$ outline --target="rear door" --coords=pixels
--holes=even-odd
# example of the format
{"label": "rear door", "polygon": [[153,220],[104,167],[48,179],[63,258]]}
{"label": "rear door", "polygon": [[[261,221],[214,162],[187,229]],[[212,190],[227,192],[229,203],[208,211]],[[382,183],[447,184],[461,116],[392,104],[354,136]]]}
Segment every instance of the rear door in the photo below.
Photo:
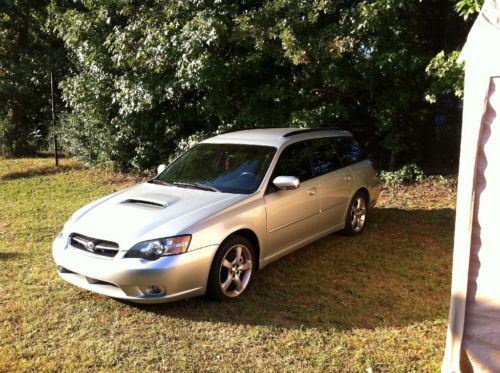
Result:
{"label": "rear door", "polygon": [[376,180],[376,173],[371,163],[366,156],[362,147],[352,136],[340,136],[338,137],[334,137],[330,139],[339,156],[343,166],[349,168],[352,175],[353,187],[352,194],[358,189],[365,186],[370,192],[370,187]]}
{"label": "rear door", "polygon": [[[281,154],[274,171],[264,199],[266,204],[268,253],[272,256],[287,248],[304,241],[318,231],[319,199],[319,189],[318,180],[313,177],[308,149],[303,141],[287,146]],[[280,190],[273,185],[272,180],[278,176],[294,176],[300,179],[300,187],[295,190]]]}
{"label": "rear door", "polygon": [[319,226],[321,231],[335,228],[338,229],[344,222],[345,213],[351,198],[353,183],[352,171],[347,167],[343,167],[340,158],[332,144],[328,138],[320,138],[322,139],[309,140],[308,145],[310,150],[313,173],[313,175],[318,181],[320,193],[320,205]]}

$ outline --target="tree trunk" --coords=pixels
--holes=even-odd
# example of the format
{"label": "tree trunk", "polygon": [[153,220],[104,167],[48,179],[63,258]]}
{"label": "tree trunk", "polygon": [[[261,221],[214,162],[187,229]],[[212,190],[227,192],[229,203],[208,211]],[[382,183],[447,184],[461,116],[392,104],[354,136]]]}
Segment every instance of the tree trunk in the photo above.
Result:
{"label": "tree trunk", "polygon": [[21,104],[13,103],[9,111],[8,119],[10,123],[10,125],[5,132],[5,155],[10,156],[20,156],[28,153],[30,149],[27,139],[29,135],[29,129],[25,126],[26,121],[25,120],[24,109]]}

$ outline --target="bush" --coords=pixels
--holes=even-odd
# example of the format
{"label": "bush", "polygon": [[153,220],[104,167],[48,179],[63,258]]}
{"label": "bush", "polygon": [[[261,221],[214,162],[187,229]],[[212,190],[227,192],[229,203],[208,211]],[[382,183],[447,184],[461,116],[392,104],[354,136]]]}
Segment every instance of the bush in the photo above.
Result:
{"label": "bush", "polygon": [[45,150],[49,145],[50,138],[46,134],[46,123],[37,123],[29,128],[24,128],[21,130],[12,126],[12,125],[8,118],[0,118],[0,155],[7,156],[15,156],[32,155],[41,150]]}
{"label": "bush", "polygon": [[382,181],[390,185],[398,185],[424,181],[425,177],[424,172],[415,164],[408,164],[403,166],[403,167],[396,171],[382,171],[379,176]]}
{"label": "bush", "polygon": [[455,187],[457,186],[458,180],[457,176],[455,175],[432,175],[427,177],[426,176],[426,181],[448,186]]}

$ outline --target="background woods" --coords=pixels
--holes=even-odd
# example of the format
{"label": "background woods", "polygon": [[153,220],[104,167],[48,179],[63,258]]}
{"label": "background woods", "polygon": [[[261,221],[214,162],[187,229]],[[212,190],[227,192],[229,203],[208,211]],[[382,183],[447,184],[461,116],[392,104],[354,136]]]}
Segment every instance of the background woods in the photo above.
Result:
{"label": "background woods", "polygon": [[474,15],[479,9],[478,1],[410,0],[335,1],[321,0],[302,2],[286,0],[223,2],[191,1],[178,2],[109,0],[61,1],[6,0],[0,4],[0,145],[4,155],[30,154],[47,148],[51,138],[50,105],[50,71],[54,73],[58,88],[56,92],[57,130],[65,152],[76,155],[88,163],[104,164],[121,169],[147,170],[173,156],[194,141],[226,129],[276,126],[311,127],[333,126],[348,129],[356,133],[382,168],[395,168],[407,163],[417,163],[424,167],[453,169],[457,164],[460,124],[462,69],[456,60]]}

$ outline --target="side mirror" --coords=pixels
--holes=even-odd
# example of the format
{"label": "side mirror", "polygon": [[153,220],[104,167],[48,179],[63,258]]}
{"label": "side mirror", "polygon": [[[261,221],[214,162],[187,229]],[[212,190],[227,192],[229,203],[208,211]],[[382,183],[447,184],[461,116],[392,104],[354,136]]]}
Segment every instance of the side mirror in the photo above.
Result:
{"label": "side mirror", "polygon": [[168,166],[164,164],[160,164],[157,168],[157,174],[158,174],[162,173],[166,168]]}
{"label": "side mirror", "polygon": [[277,187],[282,190],[292,190],[297,189],[300,185],[300,181],[297,177],[291,176],[278,176],[273,180],[273,184]]}

